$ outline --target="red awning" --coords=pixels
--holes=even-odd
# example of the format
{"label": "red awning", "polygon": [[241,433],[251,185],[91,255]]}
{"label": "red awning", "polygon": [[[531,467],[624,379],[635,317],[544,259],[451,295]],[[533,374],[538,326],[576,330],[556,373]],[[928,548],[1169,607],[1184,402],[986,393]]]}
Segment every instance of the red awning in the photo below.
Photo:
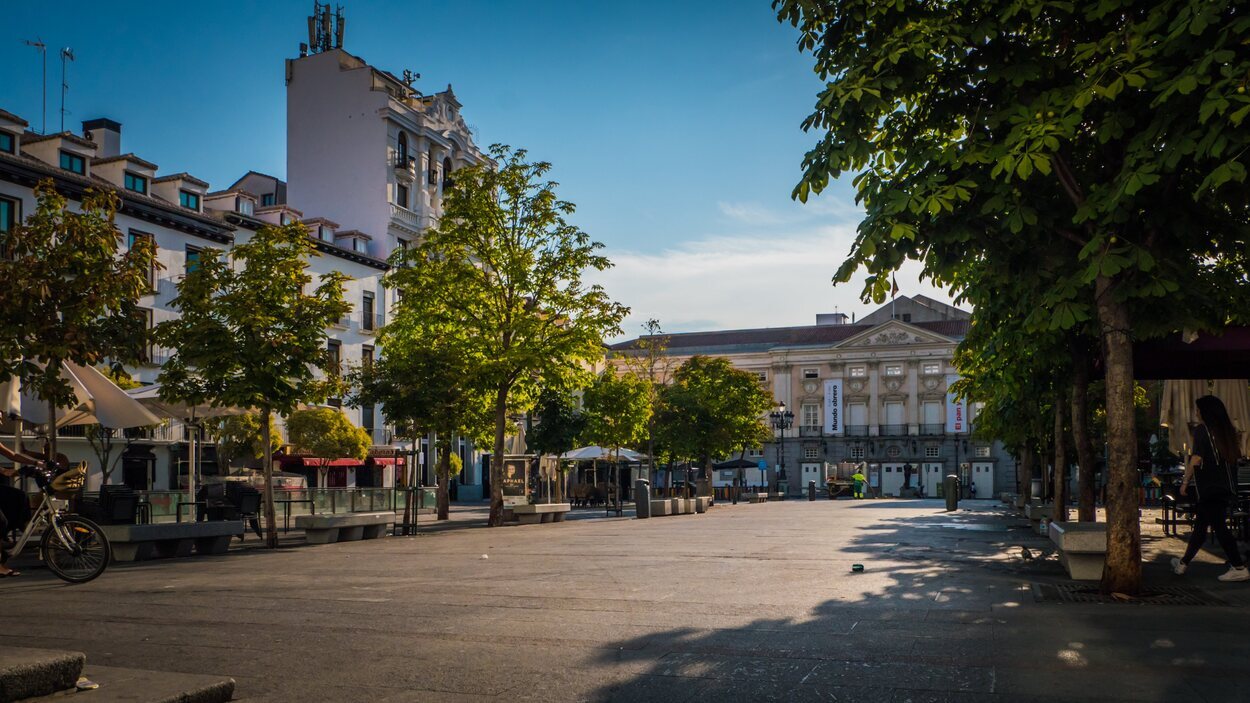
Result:
{"label": "red awning", "polygon": [[403,460],[395,457],[372,457],[371,460],[374,464],[386,466],[400,465],[404,464]]}
{"label": "red awning", "polygon": [[335,467],[354,467],[361,466],[365,463],[360,460],[348,458],[344,458],[334,459],[324,463],[322,459],[314,457],[282,457],[281,462],[284,467],[289,466],[308,468]]}

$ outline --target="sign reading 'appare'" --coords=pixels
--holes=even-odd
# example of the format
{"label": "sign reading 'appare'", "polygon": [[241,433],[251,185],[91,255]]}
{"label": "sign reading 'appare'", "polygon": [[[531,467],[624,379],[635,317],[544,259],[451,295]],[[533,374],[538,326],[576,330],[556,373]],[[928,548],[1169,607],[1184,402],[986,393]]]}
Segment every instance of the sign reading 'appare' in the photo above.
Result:
{"label": "sign reading 'appare'", "polygon": [[825,380],[824,387],[824,434],[837,436],[842,435],[844,430],[842,412],[842,387],[843,381],[839,379]]}

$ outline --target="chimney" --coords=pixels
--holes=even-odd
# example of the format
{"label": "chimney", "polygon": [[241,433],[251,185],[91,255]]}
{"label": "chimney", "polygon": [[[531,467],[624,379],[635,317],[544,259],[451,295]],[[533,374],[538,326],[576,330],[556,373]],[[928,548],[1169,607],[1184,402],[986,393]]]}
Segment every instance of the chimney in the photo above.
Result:
{"label": "chimney", "polygon": [[844,313],[836,312],[834,313],[818,313],[816,317],[816,325],[844,325],[848,323],[848,316]]}
{"label": "chimney", "polygon": [[83,134],[97,145],[97,158],[107,158],[121,155],[121,124],[110,119],[104,118],[98,118],[82,122]]}

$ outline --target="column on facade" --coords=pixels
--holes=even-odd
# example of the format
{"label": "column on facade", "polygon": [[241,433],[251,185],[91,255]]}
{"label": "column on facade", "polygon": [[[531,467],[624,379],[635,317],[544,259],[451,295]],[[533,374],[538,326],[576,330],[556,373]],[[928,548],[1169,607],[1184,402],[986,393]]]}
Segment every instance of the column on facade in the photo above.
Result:
{"label": "column on facade", "polygon": [[909,435],[919,434],[920,414],[919,383],[918,373],[919,369],[919,362],[913,359],[907,361],[905,366],[906,374],[904,389],[907,396],[905,414]]}
{"label": "column on facade", "polygon": [[415,198],[413,210],[422,214],[428,214],[431,205],[431,201],[428,189],[429,168],[431,164],[429,157],[429,139],[423,135],[418,135],[413,142],[418,168]]}
{"label": "column on facade", "polygon": [[880,363],[875,360],[868,360],[866,364],[866,374],[869,393],[868,416],[869,435],[878,435],[881,421],[880,381]]}

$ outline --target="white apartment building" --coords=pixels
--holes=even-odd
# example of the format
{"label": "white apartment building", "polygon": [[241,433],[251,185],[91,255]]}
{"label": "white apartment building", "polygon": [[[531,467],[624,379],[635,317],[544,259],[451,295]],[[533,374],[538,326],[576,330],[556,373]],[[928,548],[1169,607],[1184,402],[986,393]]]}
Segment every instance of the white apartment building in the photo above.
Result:
{"label": "white apartment building", "polygon": [[[949,393],[949,386],[958,378],[952,362],[956,345],[967,334],[969,313],[923,296],[901,297],[855,323],[842,314],[820,315],[813,326],[699,332],[664,335],[667,339],[667,365],[671,372],[692,355],[727,357],[735,367],[754,373],[776,401],[794,413],[793,425],[783,433],[774,429],[774,441],[744,458],[765,463],[765,470],[723,471],[712,477],[715,486],[730,485],[736,477],[754,485],[783,481],[791,493],[800,493],[812,479],[821,485],[825,463],[867,461],[870,475],[884,495],[897,495],[904,484],[906,465],[912,468],[911,486],[923,485],[926,495],[935,496],[943,476],[956,471],[966,487],[975,483],[979,498],[1015,489],[1014,463],[999,442],[977,438],[971,431],[975,423],[975,408],[966,408]],[[612,345],[609,362],[624,366],[624,358],[636,352],[638,339]]]}
{"label": "white apartment building", "polygon": [[[89,188],[112,189],[121,200],[115,221],[128,246],[141,237],[154,241],[158,265],[151,272],[151,292],[139,300],[150,327],[179,314],[171,305],[177,283],[209,248],[226,249],[249,238],[263,224],[305,223],[320,255],[309,260],[312,275],[340,270],[350,278],[344,290],[353,312],[329,329],[329,350],[346,365],[359,363],[376,353],[374,338],[390,302],[381,280],[388,266],[367,253],[368,234],[343,230],[326,218],[309,218],[274,198],[264,206],[265,195],[281,193],[282,181],[250,173],[228,190],[209,192],[209,184],[186,173],[159,175],[157,165],[121,150],[121,124],[105,118],[84,122],[82,136],[67,132],[42,136],[26,130],[26,120],[0,109],[0,230],[12,227],[35,209],[35,184],[49,178],[74,202]],[[112,479],[142,489],[175,489],[185,485],[188,460],[185,428],[176,422],[127,440],[117,439],[122,459]],[[368,460],[335,468],[329,477],[329,486],[393,486],[395,464],[402,453],[378,408],[344,408],[350,419],[371,432],[373,446]],[[60,447],[73,461],[84,460],[93,468],[90,488],[100,485],[98,462],[80,428],[62,428]],[[170,351],[153,346],[147,350],[146,362],[127,371],[142,383],[154,383]],[[209,476],[219,470],[210,448],[202,463]]]}

